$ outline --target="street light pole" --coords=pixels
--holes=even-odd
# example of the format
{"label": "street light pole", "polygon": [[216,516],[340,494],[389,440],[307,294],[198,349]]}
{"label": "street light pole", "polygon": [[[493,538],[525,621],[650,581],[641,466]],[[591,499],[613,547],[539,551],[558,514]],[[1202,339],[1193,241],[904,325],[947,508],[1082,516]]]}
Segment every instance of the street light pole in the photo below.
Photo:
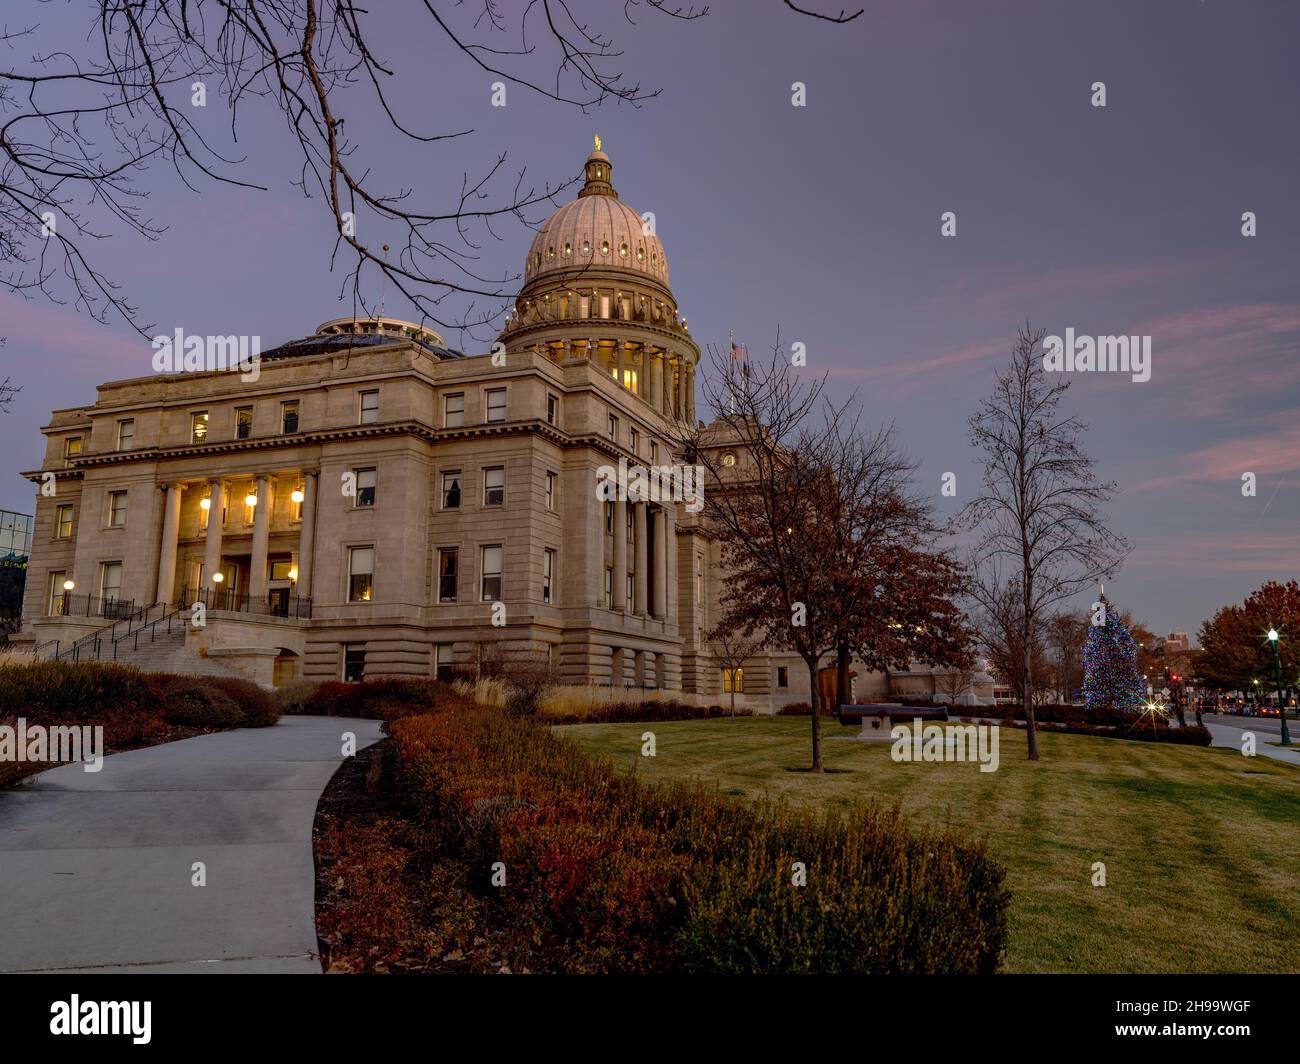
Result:
{"label": "street light pole", "polygon": [[1280,660],[1278,650],[1278,634],[1275,629],[1269,629],[1268,638],[1272,646],[1275,668],[1275,673],[1279,705],[1279,715],[1281,727],[1281,745],[1286,746],[1292,745],[1287,724],[1285,700],[1282,691]]}

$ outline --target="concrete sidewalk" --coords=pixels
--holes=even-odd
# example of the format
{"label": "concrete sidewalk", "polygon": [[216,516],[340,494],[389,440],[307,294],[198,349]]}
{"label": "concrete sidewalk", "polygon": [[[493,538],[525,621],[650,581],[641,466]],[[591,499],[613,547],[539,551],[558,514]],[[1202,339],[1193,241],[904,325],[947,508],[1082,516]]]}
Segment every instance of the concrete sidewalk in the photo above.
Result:
{"label": "concrete sidewalk", "polygon": [[1265,731],[1255,730],[1244,722],[1241,727],[1206,722],[1206,726],[1212,737],[1211,747],[1231,748],[1240,753],[1242,747],[1242,733],[1248,731],[1254,731],[1256,755],[1286,762],[1300,767],[1300,747],[1287,748],[1270,745],[1270,741],[1277,742],[1278,735]]}
{"label": "concrete sidewalk", "polygon": [[[319,717],[286,717],[273,728],[227,731],[107,757],[99,773],[86,773],[80,765],[64,765],[30,778],[16,790],[0,792],[0,971],[317,972],[311,828],[319,795],[342,762],[342,733],[355,733],[358,750],[380,739],[379,722]],[[207,886],[191,886],[195,861],[205,863]]]}

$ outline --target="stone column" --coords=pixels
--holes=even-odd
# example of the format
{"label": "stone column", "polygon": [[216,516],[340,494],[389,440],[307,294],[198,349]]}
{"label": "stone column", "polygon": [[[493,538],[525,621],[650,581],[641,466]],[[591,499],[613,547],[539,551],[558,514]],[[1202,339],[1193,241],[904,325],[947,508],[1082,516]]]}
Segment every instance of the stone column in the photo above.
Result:
{"label": "stone column", "polygon": [[635,503],[633,509],[633,519],[636,536],[635,549],[634,598],[634,611],[637,616],[645,616],[647,612],[647,576],[648,562],[647,539],[647,524],[645,517],[648,506],[644,503]]}
{"label": "stone column", "polygon": [[664,516],[666,555],[665,575],[666,581],[666,617],[671,624],[679,624],[678,605],[678,584],[679,580],[675,504],[670,502],[664,507]]}
{"label": "stone column", "polygon": [[625,345],[623,341],[616,339],[612,342],[614,342],[616,353],[616,357],[617,375],[616,380],[620,387],[624,385],[624,378],[626,366],[625,357]]}
{"label": "stone column", "polygon": [[250,560],[250,580],[249,589],[250,601],[259,601],[266,596],[267,588],[267,560],[269,536],[269,528],[272,505],[270,486],[270,478],[265,474],[259,474],[255,480],[257,501],[254,514],[254,526]]}
{"label": "stone column", "polygon": [[694,376],[694,369],[692,368],[686,375],[686,419],[688,424],[695,426],[695,399]]}
{"label": "stone column", "polygon": [[655,553],[654,582],[652,598],[652,610],[655,617],[665,619],[666,613],[667,568],[667,544],[664,514],[662,508],[651,511],[655,534]]}
{"label": "stone column", "polygon": [[627,610],[626,595],[627,551],[627,503],[623,501],[614,501],[614,533],[612,597],[612,608],[617,611]]}
{"label": "stone column", "polygon": [[302,517],[300,531],[297,591],[300,596],[312,598],[312,587],[314,552],[316,496],[318,473],[308,471],[304,476],[303,492],[304,496],[301,513]]}
{"label": "stone column", "polygon": [[670,394],[672,375],[672,367],[670,359],[670,353],[666,347],[661,356],[661,412],[667,417],[671,417],[672,411]]}
{"label": "stone column", "polygon": [[662,365],[654,356],[649,339],[642,343],[645,354],[647,380],[645,393],[652,406],[658,410],[662,397]]}
{"label": "stone column", "polygon": [[183,484],[172,483],[166,486],[159,564],[156,586],[155,599],[157,603],[170,604],[174,597],[179,525]]}
{"label": "stone column", "polygon": [[218,477],[209,480],[210,494],[210,504],[206,535],[204,561],[204,586],[202,590],[220,591],[220,584],[213,582],[213,576],[221,570],[222,520],[222,513],[224,498],[224,485],[222,479]]}

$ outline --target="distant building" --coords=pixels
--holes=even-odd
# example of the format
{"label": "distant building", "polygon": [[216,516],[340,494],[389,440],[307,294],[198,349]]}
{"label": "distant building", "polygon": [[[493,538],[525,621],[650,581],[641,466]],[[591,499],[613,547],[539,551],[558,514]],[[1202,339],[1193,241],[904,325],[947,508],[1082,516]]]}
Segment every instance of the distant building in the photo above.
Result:
{"label": "distant building", "polygon": [[27,568],[33,542],[34,516],[0,509],[0,629],[6,631],[15,626],[23,605]]}
{"label": "distant building", "polygon": [[1191,648],[1189,635],[1185,632],[1172,632],[1163,640],[1163,647],[1166,654],[1187,653]]}

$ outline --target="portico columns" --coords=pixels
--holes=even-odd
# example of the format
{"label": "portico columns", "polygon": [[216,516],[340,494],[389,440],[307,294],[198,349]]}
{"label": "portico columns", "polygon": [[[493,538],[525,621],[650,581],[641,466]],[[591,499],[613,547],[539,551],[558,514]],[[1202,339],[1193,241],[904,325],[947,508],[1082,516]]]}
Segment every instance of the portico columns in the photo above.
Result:
{"label": "portico columns", "polygon": [[648,561],[647,538],[647,524],[645,517],[647,507],[645,503],[635,503],[632,510],[636,541],[634,584],[634,613],[638,616],[645,616],[647,612],[647,575]]}
{"label": "portico columns", "polygon": [[254,524],[250,563],[250,600],[260,600],[265,596],[267,590],[269,529],[271,508],[270,481],[266,474],[259,474],[256,478],[255,492],[257,500],[254,512]]}
{"label": "portico columns", "polygon": [[678,624],[678,561],[675,504],[669,501],[664,508],[664,522],[666,558],[665,572],[666,590],[666,616],[670,623]]}
{"label": "portico columns", "polygon": [[666,597],[668,569],[667,560],[667,544],[665,512],[662,508],[652,511],[655,533],[655,560],[652,610],[655,617],[662,619],[666,616]]}
{"label": "portico columns", "polygon": [[616,611],[626,611],[627,541],[627,502],[619,500],[613,503],[614,508],[613,531],[614,536],[612,598],[612,608]]}
{"label": "portico columns", "polygon": [[224,489],[222,478],[216,477],[209,481],[210,494],[204,558],[204,589],[220,590],[219,584],[214,582],[212,577],[220,571],[223,519]]}
{"label": "portico columns", "polygon": [[623,341],[616,339],[613,342],[616,350],[617,382],[620,386],[624,386],[625,376],[625,345]]}
{"label": "portico columns", "polygon": [[315,510],[318,473],[308,472],[304,475],[299,544],[299,551],[297,589],[300,596],[312,597],[312,584],[314,553],[315,523]]}
{"label": "portico columns", "polygon": [[155,602],[169,605],[174,597],[179,525],[180,519],[182,485],[173,483],[166,486],[158,572],[156,584]]}

